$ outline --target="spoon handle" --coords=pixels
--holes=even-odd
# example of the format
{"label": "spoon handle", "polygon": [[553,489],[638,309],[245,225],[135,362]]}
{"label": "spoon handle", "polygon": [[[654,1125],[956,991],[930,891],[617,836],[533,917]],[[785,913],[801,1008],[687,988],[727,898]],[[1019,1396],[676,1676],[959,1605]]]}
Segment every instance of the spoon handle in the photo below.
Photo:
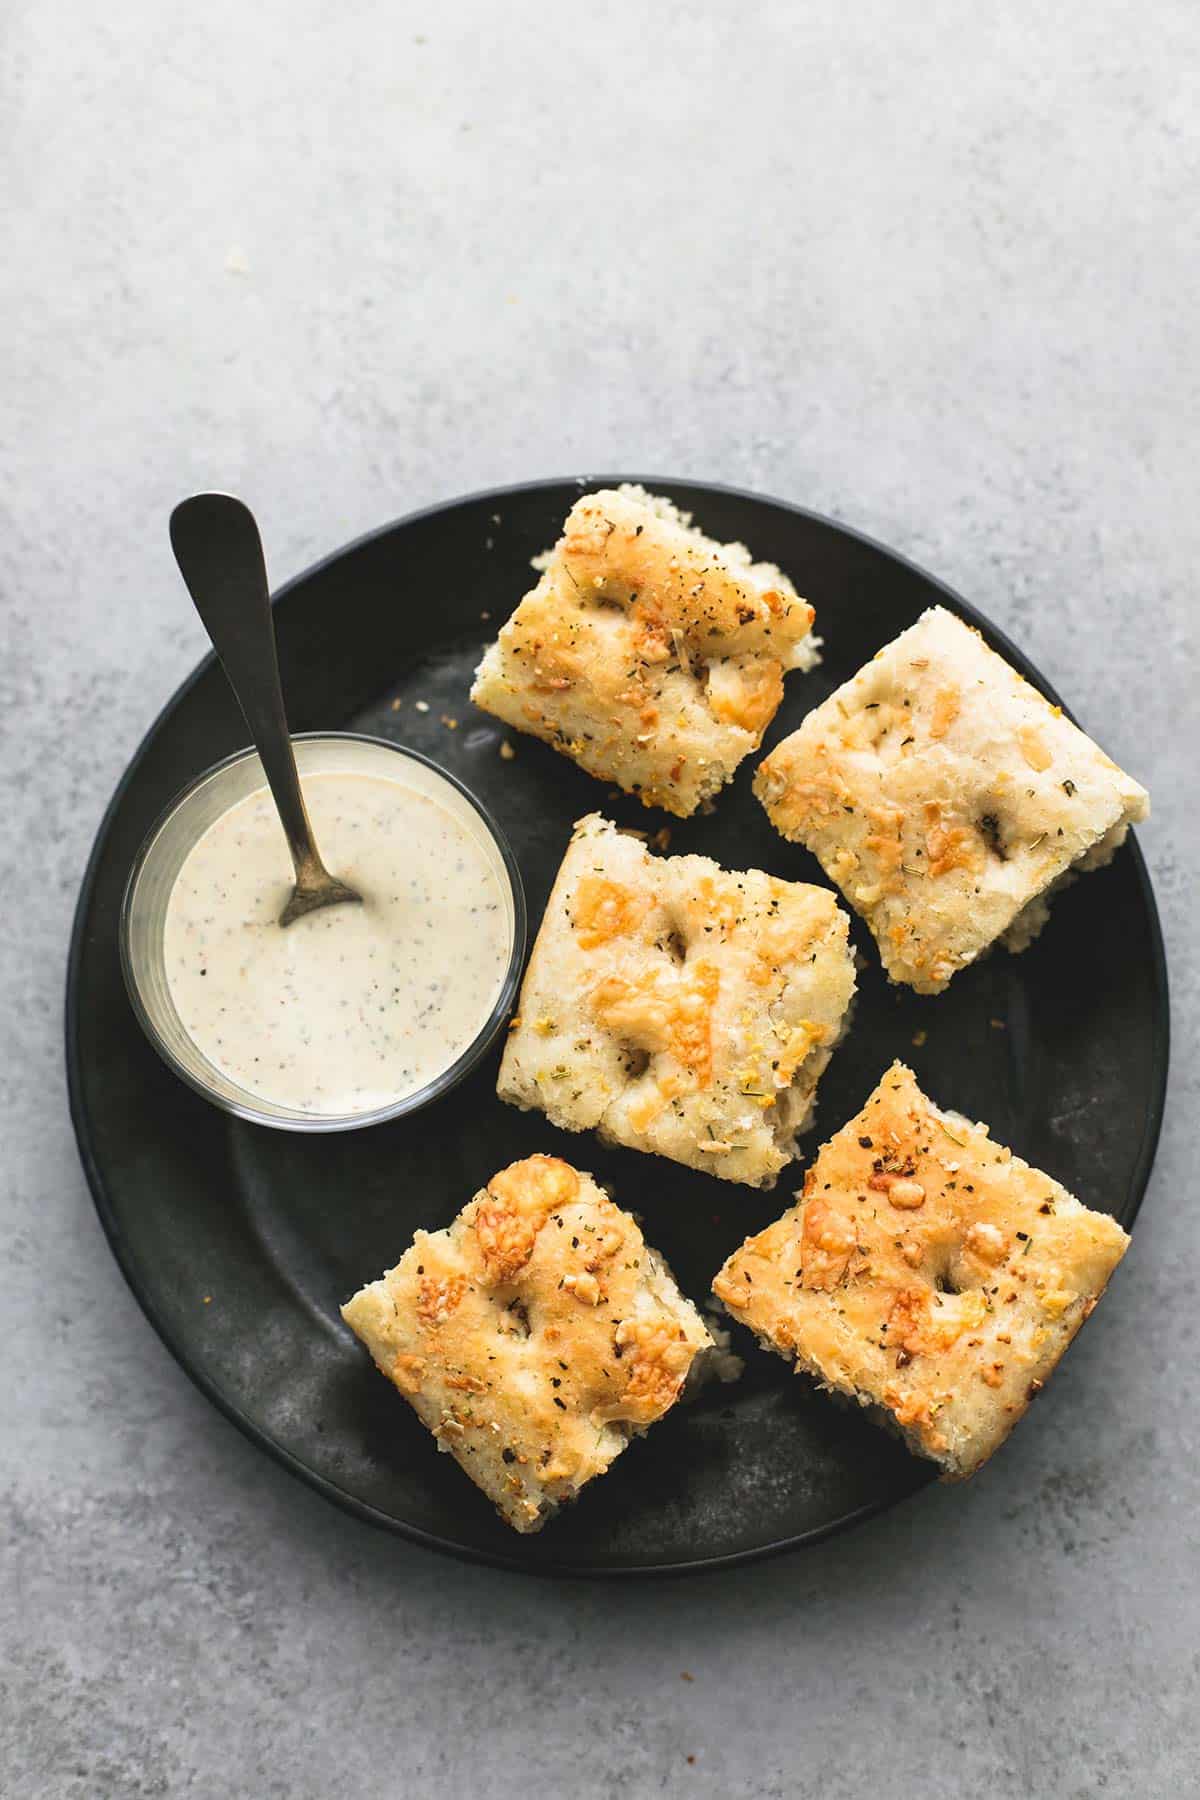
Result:
{"label": "spoon handle", "polygon": [[231,495],[204,492],[184,500],[172,511],[169,529],[174,554],[197,611],[207,631],[243,713],[279,813],[295,869],[297,889],[302,893],[329,881],[315,843],[303,796],[284,708],[263,549],[257,525],[249,507]]}

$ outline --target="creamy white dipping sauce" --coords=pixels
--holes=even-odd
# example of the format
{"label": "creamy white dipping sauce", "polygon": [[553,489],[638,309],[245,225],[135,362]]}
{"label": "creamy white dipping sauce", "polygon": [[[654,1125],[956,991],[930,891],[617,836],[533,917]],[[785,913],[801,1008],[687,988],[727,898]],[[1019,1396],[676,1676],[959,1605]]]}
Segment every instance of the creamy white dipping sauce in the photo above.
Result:
{"label": "creamy white dipping sauce", "polygon": [[168,987],[183,1026],[207,1059],[252,1094],[299,1111],[322,1115],[352,1115],[389,1104],[417,1090],[450,1066],[477,1036],[497,1002],[513,947],[506,895],[482,845],[438,802],[384,777],[329,772],[305,775],[302,788],[325,866],[363,895],[364,902],[320,909],[283,929],[277,922],[294,882],[286,841],[267,788],[254,792],[215,821],[188,853],[169,897],[164,928],[164,958]]}

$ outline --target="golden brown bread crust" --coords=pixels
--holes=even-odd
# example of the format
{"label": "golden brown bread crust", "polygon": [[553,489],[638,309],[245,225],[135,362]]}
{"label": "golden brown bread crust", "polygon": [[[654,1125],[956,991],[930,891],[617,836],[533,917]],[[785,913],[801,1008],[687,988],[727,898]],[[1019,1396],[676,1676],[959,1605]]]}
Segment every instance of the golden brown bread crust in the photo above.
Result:
{"label": "golden brown bread crust", "polygon": [[858,1115],[821,1149],[795,1206],[727,1259],[713,1290],[731,1314],[751,1328],[765,1344],[828,1387],[886,1411],[914,1450],[937,1461],[950,1476],[969,1476],[997,1448],[1049,1377],[1078,1328],[1095,1305],[1130,1240],[1113,1219],[1084,1207],[1056,1182],[989,1139],[986,1128],[941,1111],[921,1092],[910,1070],[896,1062]]}
{"label": "golden brown bread crust", "polygon": [[817,655],[809,635],[814,612],[777,568],[753,562],[741,545],[720,545],[700,534],[667,502],[630,487],[587,495],[577,502],[535,588],[525,596],[480,665],[471,695],[476,704],[524,732],[541,737],[594,774],[682,817],[721,788],[747,753],[756,749],[781,700],[784,670],[811,666]]}
{"label": "golden brown bread crust", "polygon": [[497,1083],[500,1097],[523,1108],[537,1108],[568,1131],[595,1128],[608,1140],[666,1156],[727,1180],[769,1186],[794,1153],[796,1135],[809,1120],[818,1080],[843,1029],[855,984],[848,919],[828,889],[777,880],[759,871],[730,872],[699,856],[657,857],[597,814],[579,821],[551,895],[529,963]]}
{"label": "golden brown bread crust", "polygon": [[555,1509],[608,1467],[634,1433],[642,1432],[675,1404],[696,1355],[714,1347],[709,1332],[633,1221],[588,1176],[555,1157],[535,1155],[501,1170],[444,1231],[418,1232],[399,1264],[348,1300],[341,1315],[439,1441],[519,1532],[537,1531]]}
{"label": "golden brown bread crust", "polygon": [[1068,875],[1106,862],[1149,807],[1147,793],[984,643],[979,634],[941,607],[930,610],[804,720],[759,766],[754,789],[778,831],[808,847],[871,927],[890,979],[934,993],[998,939],[1015,952],[1025,948],[1044,922],[1049,891]]}

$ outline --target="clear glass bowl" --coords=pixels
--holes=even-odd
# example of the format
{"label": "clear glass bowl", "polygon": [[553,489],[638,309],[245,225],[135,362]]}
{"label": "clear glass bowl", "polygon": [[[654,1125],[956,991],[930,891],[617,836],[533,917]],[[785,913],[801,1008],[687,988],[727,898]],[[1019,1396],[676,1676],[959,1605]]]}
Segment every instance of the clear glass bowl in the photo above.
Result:
{"label": "clear glass bowl", "polygon": [[471,834],[491,865],[505,899],[511,947],[506,971],[494,1006],[475,1039],[446,1070],[422,1087],[379,1108],[343,1115],[306,1113],[258,1096],[228,1077],[202,1054],[181,1023],[167,983],[163,946],[167,903],[183,862],[200,837],[228,809],[266,784],[261,762],[254,749],[242,750],[203,773],[174,800],[150,831],[135,860],[125,892],[120,921],[120,951],[125,982],[133,1009],[152,1044],[171,1069],[200,1094],[236,1116],[266,1126],[304,1132],[326,1132],[360,1128],[412,1113],[451,1089],[474,1067],[496,1035],[515,997],[525,949],[527,922],[523,888],[515,858],[497,822],[461,783],[420,754],[381,739],[346,733],[310,733],[293,737],[299,774],[322,772],[369,774],[401,782],[444,807]]}

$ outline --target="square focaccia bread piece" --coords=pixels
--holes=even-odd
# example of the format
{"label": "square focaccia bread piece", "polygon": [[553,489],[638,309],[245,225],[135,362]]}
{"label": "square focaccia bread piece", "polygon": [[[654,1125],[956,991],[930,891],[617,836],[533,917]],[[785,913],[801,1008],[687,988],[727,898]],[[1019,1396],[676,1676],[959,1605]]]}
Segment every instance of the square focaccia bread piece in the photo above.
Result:
{"label": "square focaccia bread piece", "polygon": [[890,979],[934,993],[998,939],[1013,952],[1024,949],[1044,924],[1051,890],[1069,876],[1107,862],[1149,806],[1146,792],[962,622],[941,607],[931,609],[818,708],[763,761],[754,788],[779,832],[806,845],[870,925]]}
{"label": "square focaccia bread piece", "polygon": [[631,1217],[614,1204],[590,1177],[556,1158],[536,1154],[497,1173],[445,1230],[418,1233],[397,1266],[348,1300],[342,1316],[434,1435],[518,1532],[537,1531],[562,1503],[572,1498],[677,1401],[697,1357],[713,1355],[713,1339]]}
{"label": "square focaccia bread piece", "polygon": [[782,698],[784,671],[813,666],[817,653],[809,634],[814,612],[777,568],[753,561],[743,546],[718,544],[698,531],[667,501],[627,486],[586,495],[576,503],[534,589],[525,596],[479,667],[471,696],[477,705],[521,731],[541,737],[589,772],[683,817],[729,781],[743,757],[756,749]]}
{"label": "square focaccia bread piece", "polygon": [[821,1149],[795,1207],[731,1256],[713,1283],[716,1296],[766,1345],[825,1386],[881,1410],[916,1452],[938,1462],[948,1477],[969,1476],[998,1447],[1046,1380],[1103,1291],[1130,1240],[1111,1217],[1088,1210],[1052,1179],[991,1140],[986,1127],[942,1111],[921,1092],[911,1071],[898,1062],[888,1071],[860,1114]]}
{"label": "square focaccia bread piece", "polygon": [[759,871],[729,872],[703,856],[658,857],[596,814],[578,823],[542,920],[500,1071],[498,1094],[518,1107],[539,1109],[568,1131],[595,1128],[605,1140],[661,1155],[731,1181],[767,1187],[794,1153],[794,1139],[810,1118],[817,1082],[843,1029],[855,985],[847,917],[828,889],[778,880]]}

